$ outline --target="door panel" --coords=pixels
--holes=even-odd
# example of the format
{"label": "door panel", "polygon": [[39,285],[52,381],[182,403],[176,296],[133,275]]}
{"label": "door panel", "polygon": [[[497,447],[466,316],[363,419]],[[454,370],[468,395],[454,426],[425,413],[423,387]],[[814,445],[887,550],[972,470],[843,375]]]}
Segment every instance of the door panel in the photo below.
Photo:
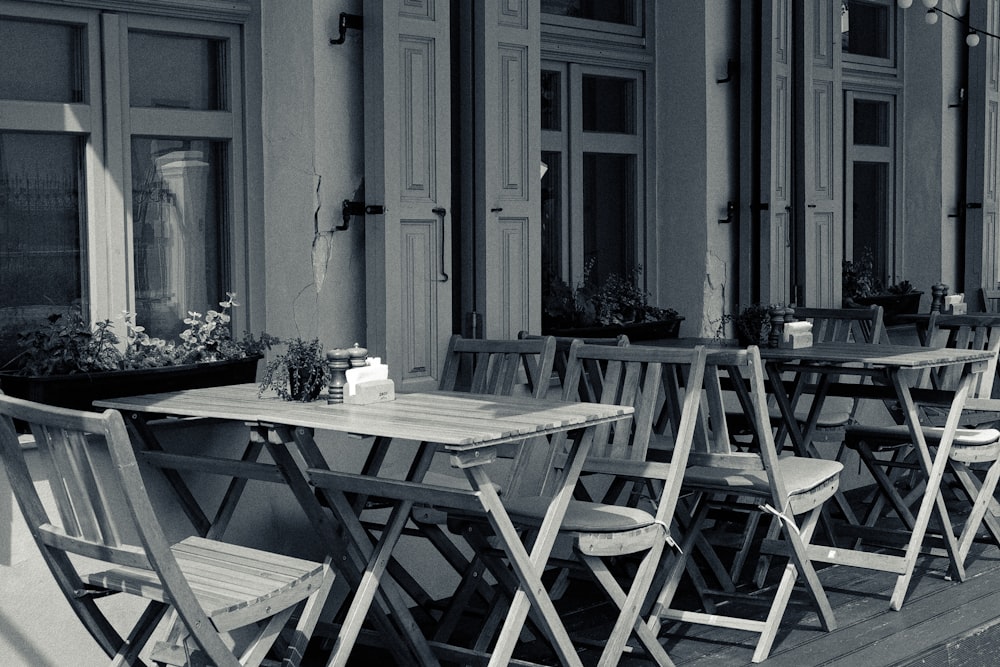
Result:
{"label": "door panel", "polygon": [[451,202],[450,36],[448,3],[435,0],[365,1],[365,191],[368,205],[384,205],[384,213],[367,214],[365,224],[368,349],[389,364],[390,376],[406,390],[436,388],[445,347],[452,330],[450,220],[447,212]]}
{"label": "door panel", "polygon": [[797,295],[792,295],[800,304],[815,307],[834,307],[840,304],[841,297],[842,221],[842,195],[836,187],[842,173],[842,101],[840,43],[840,17],[841,3],[833,0],[818,0],[802,4],[801,60],[804,64],[802,105],[797,132],[801,140],[803,159],[799,181],[802,185],[795,207],[801,224],[796,229],[795,237],[799,248],[796,256],[806,259],[796,270]]}
{"label": "door panel", "polygon": [[538,6],[525,0],[487,0],[472,5],[472,24],[475,132],[470,133],[475,143],[465,171],[474,177],[466,191],[472,193],[472,237],[469,243],[475,261],[464,263],[463,283],[473,284],[473,290],[466,296],[466,309],[481,315],[480,333],[489,338],[514,338],[521,329],[539,331],[541,322],[541,268],[540,105]]}

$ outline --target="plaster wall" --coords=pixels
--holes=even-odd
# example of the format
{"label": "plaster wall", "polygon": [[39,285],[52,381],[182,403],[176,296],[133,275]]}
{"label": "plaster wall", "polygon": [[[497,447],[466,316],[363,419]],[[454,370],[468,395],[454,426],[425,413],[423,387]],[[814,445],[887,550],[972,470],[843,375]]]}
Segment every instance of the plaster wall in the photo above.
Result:
{"label": "plaster wall", "polygon": [[736,28],[730,3],[714,0],[704,3],[683,3],[657,15],[658,52],[657,85],[657,126],[661,139],[656,168],[657,202],[670,202],[669,206],[658,206],[657,223],[661,303],[669,304],[688,318],[682,325],[682,336],[711,336],[735,286],[733,237],[736,225],[718,224],[725,216],[726,201],[735,200],[733,175],[737,162],[733,137],[738,88],[735,84],[721,85],[716,82],[726,73],[727,59],[737,57]]}
{"label": "plaster wall", "polygon": [[325,347],[345,347],[357,342],[365,345],[364,219],[353,218],[347,231],[331,231],[342,223],[341,202],[346,199],[363,201],[363,37],[360,31],[349,30],[344,45],[331,45],[341,12],[361,14],[361,1],[315,0],[311,2],[261,3],[262,82],[263,236],[267,331],[281,337],[319,338]]}

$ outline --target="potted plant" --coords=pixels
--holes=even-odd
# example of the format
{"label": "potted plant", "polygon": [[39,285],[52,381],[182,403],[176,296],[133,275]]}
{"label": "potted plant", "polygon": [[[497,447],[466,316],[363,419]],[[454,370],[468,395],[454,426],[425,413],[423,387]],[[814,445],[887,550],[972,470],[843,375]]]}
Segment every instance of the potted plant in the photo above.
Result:
{"label": "potted plant", "polygon": [[732,326],[733,334],[741,346],[755,345],[764,346],[768,345],[771,328],[770,305],[755,303],[741,308],[735,313],[726,313],[720,318],[716,333],[716,338],[724,338],[728,336],[727,327]]}
{"label": "potted plant", "polygon": [[560,336],[589,337],[609,337],[624,333],[632,340],[646,340],[677,337],[682,319],[674,309],[658,307],[649,303],[650,294],[639,286],[640,268],[626,276],[614,274],[598,285],[591,280],[593,265],[592,260],[585,269],[583,281],[573,289],[557,276],[551,274],[546,282],[543,297],[542,333]]}
{"label": "potted plant", "polygon": [[877,304],[883,307],[885,325],[895,324],[901,315],[918,313],[922,291],[915,290],[909,281],[905,280],[886,286],[875,276],[873,252],[870,247],[865,247],[858,261],[844,260],[842,266],[843,307],[855,307],[866,308]]}
{"label": "potted plant", "polygon": [[285,351],[271,359],[266,366],[259,388],[259,394],[263,395],[266,391],[271,390],[284,400],[305,402],[315,400],[327,385],[329,380],[329,368],[324,350],[318,338],[308,341],[301,338],[296,338],[283,341],[286,347]]}
{"label": "potted plant", "polygon": [[255,381],[258,361],[276,339],[263,332],[259,337],[248,333],[240,340],[231,334],[229,309],[236,305],[233,293],[228,293],[219,310],[210,310],[204,315],[192,311],[184,321],[187,327],[175,342],[151,337],[126,314],[124,340],[118,336],[110,319],[89,325],[77,303],[68,312],[49,315],[39,326],[19,332],[16,340],[21,352],[2,366],[0,390],[12,395],[44,403],[77,409],[91,409],[92,400],[139,394]]}

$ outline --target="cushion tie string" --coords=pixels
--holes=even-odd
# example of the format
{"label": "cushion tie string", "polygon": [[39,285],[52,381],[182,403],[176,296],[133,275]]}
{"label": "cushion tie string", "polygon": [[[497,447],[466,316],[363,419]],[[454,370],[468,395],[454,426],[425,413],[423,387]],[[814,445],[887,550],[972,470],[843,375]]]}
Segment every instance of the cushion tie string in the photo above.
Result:
{"label": "cushion tie string", "polygon": [[801,535],[798,527],[794,521],[794,519],[779,511],[769,504],[757,505],[761,510],[774,516],[780,520],[797,535]]}
{"label": "cushion tie string", "polygon": [[668,545],[679,554],[683,555],[683,552],[681,548],[672,537],[670,533],[669,525],[663,520],[654,518],[653,523],[660,526],[663,531],[665,540]]}

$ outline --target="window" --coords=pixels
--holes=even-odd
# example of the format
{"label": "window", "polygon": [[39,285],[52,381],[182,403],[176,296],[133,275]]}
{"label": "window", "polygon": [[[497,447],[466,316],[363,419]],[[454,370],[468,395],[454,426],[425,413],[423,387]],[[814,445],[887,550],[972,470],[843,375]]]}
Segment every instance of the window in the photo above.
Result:
{"label": "window", "polygon": [[860,260],[869,250],[872,255],[875,274],[886,284],[896,282],[891,265],[895,198],[894,147],[894,100],[893,96],[847,91],[845,95],[846,149],[845,210],[845,250],[848,259]]}
{"label": "window", "polygon": [[628,275],[641,267],[643,245],[639,227],[645,210],[644,197],[645,149],[642,114],[644,73],[636,70],[550,62],[542,65],[542,137],[543,161],[547,168],[542,181],[543,273],[549,277],[558,277],[570,284],[580,283],[586,278],[598,284],[612,274]]}
{"label": "window", "polygon": [[151,335],[169,337],[180,331],[188,310],[202,311],[243,286],[237,260],[245,240],[239,225],[243,207],[240,52],[238,24],[87,10],[0,2],[0,127],[0,359],[10,358],[17,330],[77,301],[92,319],[114,318],[127,309]]}
{"label": "window", "polygon": [[845,0],[841,5],[841,36],[843,60],[869,70],[895,67],[896,58],[895,31],[896,5],[895,0]]}

